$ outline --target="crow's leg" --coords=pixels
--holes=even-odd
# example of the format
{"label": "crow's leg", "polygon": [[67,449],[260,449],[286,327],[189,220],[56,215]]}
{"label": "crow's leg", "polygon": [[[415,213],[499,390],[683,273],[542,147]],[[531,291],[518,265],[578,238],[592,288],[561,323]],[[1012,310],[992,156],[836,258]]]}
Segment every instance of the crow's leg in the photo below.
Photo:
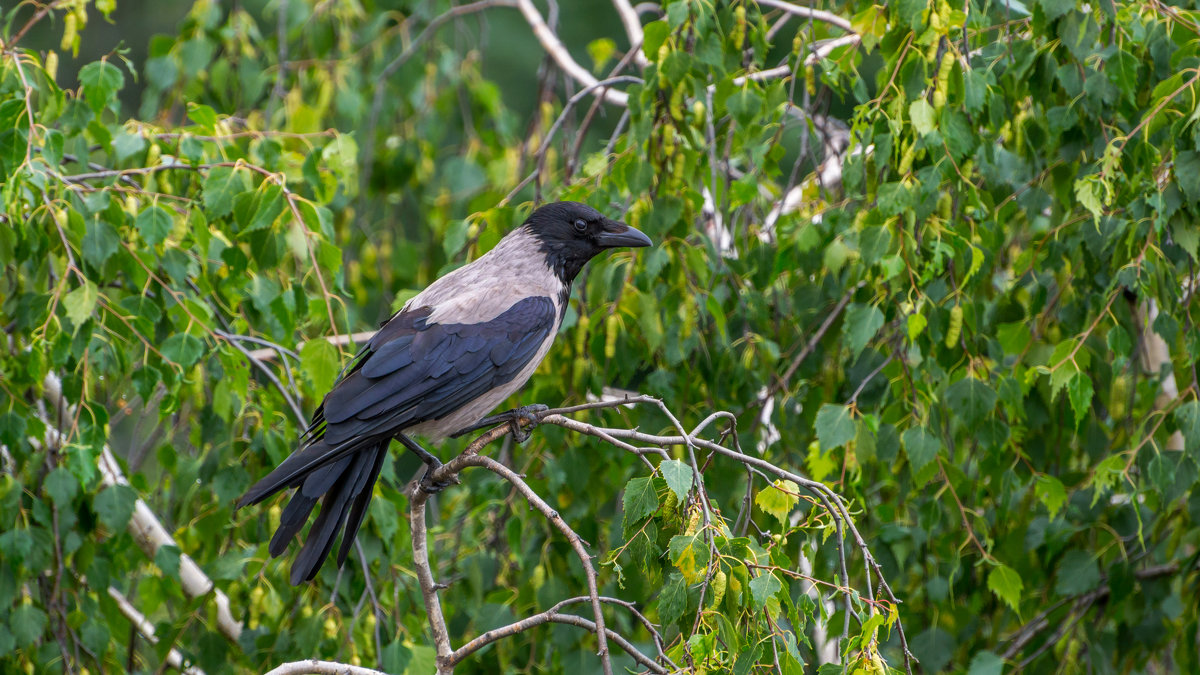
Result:
{"label": "crow's leg", "polygon": [[520,445],[529,439],[529,432],[521,426],[521,421],[528,422],[530,431],[539,424],[541,414],[547,411],[549,407],[543,404],[531,404],[484,418],[475,424],[455,432],[450,436],[458,437],[477,430],[504,423],[509,424],[515,441]]}
{"label": "crow's leg", "polygon": [[428,494],[436,494],[449,486],[450,482],[435,482],[431,480],[431,474],[444,464],[436,457],[410,438],[402,433],[397,433],[395,438],[410,451],[417,455],[427,467],[426,471],[419,482],[419,489]]}

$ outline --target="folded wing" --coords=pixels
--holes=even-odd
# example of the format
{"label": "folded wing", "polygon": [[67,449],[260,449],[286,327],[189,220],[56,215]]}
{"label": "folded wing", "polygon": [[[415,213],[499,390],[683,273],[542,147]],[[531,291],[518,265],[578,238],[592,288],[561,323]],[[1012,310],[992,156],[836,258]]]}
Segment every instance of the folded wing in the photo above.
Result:
{"label": "folded wing", "polygon": [[522,299],[491,320],[478,323],[431,323],[429,306],[405,310],[392,317],[363,348],[317,410],[299,449],[239,499],[239,506],[257,503],[287,487],[299,487],[286,508],[269,550],[273,556],[279,555],[308,519],[318,499],[323,498],[323,507],[292,570],[292,583],[312,578],[331,549],[336,533],[350,516],[339,554],[339,566],[344,559],[367,506],[389,440],[403,430],[423,422],[443,418],[495,388],[513,380],[529,364],[556,325],[556,311],[549,297],[537,296]]}

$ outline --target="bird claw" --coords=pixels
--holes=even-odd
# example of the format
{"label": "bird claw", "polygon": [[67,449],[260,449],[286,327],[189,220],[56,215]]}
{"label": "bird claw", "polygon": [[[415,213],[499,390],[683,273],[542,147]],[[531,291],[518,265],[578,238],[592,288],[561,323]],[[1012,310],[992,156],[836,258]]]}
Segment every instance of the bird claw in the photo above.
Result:
{"label": "bird claw", "polygon": [[[517,408],[505,414],[510,416],[508,421],[515,443],[523,444],[530,438],[530,432],[540,424],[541,415],[550,409],[545,404],[532,404]],[[522,420],[528,423],[528,430],[521,424]]]}
{"label": "bird claw", "polygon": [[[514,439],[518,444],[522,444],[529,439],[531,430],[540,424],[541,416],[550,409],[545,404],[530,404],[484,418],[474,425],[455,432],[450,436],[456,438],[477,430],[501,424],[508,424]],[[528,429],[524,428],[521,424],[522,420],[528,424]]]}
{"label": "bird claw", "polygon": [[444,464],[435,458],[432,458],[432,462],[426,462],[427,469],[418,482],[417,487],[424,493],[430,495],[438,494],[452,484],[458,483],[457,477],[447,481],[434,481],[431,476]]}

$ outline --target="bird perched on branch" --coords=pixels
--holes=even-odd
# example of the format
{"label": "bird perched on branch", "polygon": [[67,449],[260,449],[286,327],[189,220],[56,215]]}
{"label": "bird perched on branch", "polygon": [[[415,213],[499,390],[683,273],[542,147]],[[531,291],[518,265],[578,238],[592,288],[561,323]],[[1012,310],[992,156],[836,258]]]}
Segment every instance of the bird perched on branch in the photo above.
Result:
{"label": "bird perched on branch", "polygon": [[[360,526],[391,439],[396,439],[428,465],[420,487],[431,492],[445,487],[429,479],[441,462],[411,438],[418,435],[433,441],[480,426],[481,418],[524,385],[548,352],[564,315],[573,279],[589,260],[606,249],[652,245],[643,233],[576,201],[545,204],[481,258],[436,280],[387,321],[356,356],[317,409],[298,449],[238,500],[239,507],[258,503],[285,488],[298,488],[283,511],[268,551],[277,558],[307,521],[318,500],[324,503],[290,572],[292,585],[314,578],[332,548],[337,532],[346,526],[336,562],[341,567]],[[489,423],[512,422],[533,416],[528,409],[520,408],[482,421]]]}

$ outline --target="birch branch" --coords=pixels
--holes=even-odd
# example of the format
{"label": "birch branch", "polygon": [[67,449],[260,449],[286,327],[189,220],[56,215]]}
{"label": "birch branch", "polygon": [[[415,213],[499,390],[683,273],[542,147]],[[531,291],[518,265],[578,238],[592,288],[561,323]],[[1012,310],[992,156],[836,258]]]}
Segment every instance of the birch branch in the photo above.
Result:
{"label": "birch branch", "polygon": [[781,10],[789,14],[830,24],[849,32],[854,32],[850,21],[836,14],[827,11],[794,4],[783,0],[756,0],[759,7],[768,7]]}
{"label": "birch branch", "polygon": [[[597,89],[598,79],[574,60],[564,45],[546,23],[531,0],[518,0],[517,5],[541,45],[556,63],[567,75],[592,91]],[[621,106],[627,106],[628,96],[625,92],[605,88],[598,91],[605,101]]]}
{"label": "birch branch", "polygon": [[[186,553],[180,553],[179,577],[183,591],[190,598],[199,598],[212,593],[216,609],[217,624],[220,631],[230,641],[237,643],[241,634],[242,624],[234,618],[228,596],[214,585],[212,581]],[[158,550],[164,546],[178,546],[166,528],[143,500],[138,498],[128,526],[129,532],[147,557],[153,560]],[[57,413],[54,420],[46,420],[48,442],[62,445],[66,440],[66,436],[55,421],[74,418],[73,406],[63,399],[61,381],[54,373],[48,373],[43,383],[45,396]],[[102,448],[98,463],[104,486],[130,485],[111,449],[106,443]]]}
{"label": "birch branch", "polygon": [[312,659],[300,661],[284,663],[267,672],[266,675],[302,675],[306,674],[321,675],[388,675],[387,673],[369,668],[341,663]]}
{"label": "birch branch", "polygon": [[[583,565],[595,619],[592,630],[596,633],[599,644],[598,654],[605,675],[611,675],[612,669],[607,644],[609,631],[605,628],[602,607],[597,588],[596,575],[590,556],[581,539],[549,505],[512,470],[489,457],[476,454],[480,449],[510,432],[509,425],[501,425],[490,430],[477,438],[459,455],[432,472],[430,479],[436,483],[456,482],[458,474],[467,467],[480,467],[488,469],[513,485],[531,505],[540,512],[567,538]],[[409,489],[412,543],[418,580],[426,606],[436,650],[439,675],[452,673],[456,664],[465,654],[456,658],[451,646],[438,596],[439,585],[434,581],[428,559],[427,532],[425,522],[425,505],[430,495],[421,490],[417,482]]]}
{"label": "birch branch", "polygon": [[[152,644],[158,644],[155,628],[135,606],[118,590],[110,586],[107,590],[108,594],[116,603],[120,611],[133,625],[137,632]],[[171,648],[168,652],[166,658],[166,664],[186,675],[205,675],[204,671],[196,667],[188,665],[182,654],[176,648]]]}
{"label": "birch branch", "polygon": [[623,24],[630,43],[630,50],[634,52],[634,63],[638,66],[643,68],[650,64],[641,48],[644,41],[644,33],[638,13],[628,0],[613,0],[614,7]]}
{"label": "birch branch", "polygon": [[[1143,370],[1153,376],[1161,376],[1160,393],[1155,402],[1155,407],[1161,410],[1167,407],[1180,396],[1171,361],[1170,349],[1165,340],[1154,330],[1153,325],[1159,314],[1157,303],[1153,298],[1140,300],[1137,305],[1137,317],[1143,328],[1141,345],[1138,356]],[[1180,431],[1176,429],[1168,439],[1165,448],[1169,451],[1183,451],[1185,447],[1184,437]]]}

